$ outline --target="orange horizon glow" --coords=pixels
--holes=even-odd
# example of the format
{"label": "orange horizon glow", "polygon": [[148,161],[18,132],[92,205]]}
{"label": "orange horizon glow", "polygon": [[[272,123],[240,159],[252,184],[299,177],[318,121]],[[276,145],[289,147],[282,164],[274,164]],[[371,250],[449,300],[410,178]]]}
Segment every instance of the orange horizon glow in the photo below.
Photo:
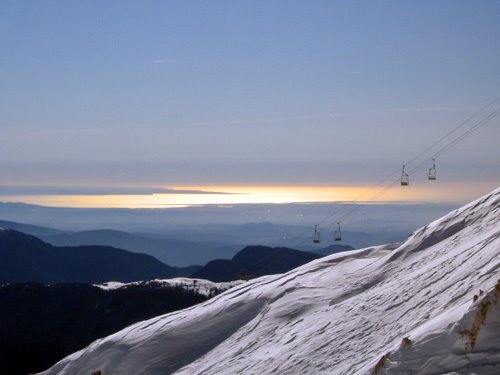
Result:
{"label": "orange horizon glow", "polygon": [[431,183],[417,186],[403,187],[396,185],[386,188],[380,188],[370,189],[365,186],[254,186],[250,185],[232,186],[211,185],[207,186],[169,186],[168,189],[181,190],[195,190],[201,193],[166,193],[138,195],[50,195],[10,196],[0,197],[0,201],[20,202],[45,206],[85,208],[166,208],[202,205],[268,204],[348,202],[414,202],[418,201],[437,202],[452,202],[472,200],[493,189],[476,184],[473,188],[460,184],[460,190],[457,184],[439,184]]}

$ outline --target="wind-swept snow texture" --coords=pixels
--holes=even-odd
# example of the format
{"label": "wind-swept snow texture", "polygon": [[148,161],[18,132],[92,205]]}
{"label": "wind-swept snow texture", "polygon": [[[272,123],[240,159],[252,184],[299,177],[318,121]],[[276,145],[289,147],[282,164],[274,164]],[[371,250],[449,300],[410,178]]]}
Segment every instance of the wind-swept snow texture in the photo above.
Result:
{"label": "wind-swept snow texture", "polygon": [[136,324],[96,342],[61,361],[43,374],[88,374],[99,369],[104,374],[316,374],[500,374],[500,206],[500,188],[492,193],[416,231],[403,244],[381,246],[336,254],[317,260],[284,274],[263,277],[231,289],[203,304]]}
{"label": "wind-swept snow texture", "polygon": [[151,280],[126,283],[118,282],[108,282],[100,284],[95,284],[93,285],[104,290],[113,290],[122,288],[126,288],[130,286],[135,286],[139,285],[152,288],[175,287],[180,287],[207,296],[211,296],[222,292],[233,287],[244,283],[243,279],[230,282],[220,282],[218,283],[202,279],[178,277],[180,278],[164,279],[155,279]]}

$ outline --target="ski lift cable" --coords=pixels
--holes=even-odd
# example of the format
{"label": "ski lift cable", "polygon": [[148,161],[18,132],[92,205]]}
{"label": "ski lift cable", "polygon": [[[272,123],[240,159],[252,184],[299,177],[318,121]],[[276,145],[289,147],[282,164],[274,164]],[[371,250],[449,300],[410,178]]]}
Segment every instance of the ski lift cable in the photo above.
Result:
{"label": "ski lift cable", "polygon": [[498,108],[495,112],[491,113],[488,117],[483,119],[482,121],[462,135],[454,140],[454,141],[438,152],[435,156],[436,158],[447,152],[450,149],[467,137],[472,134],[481,127],[500,114],[500,108]]}
{"label": "ski lift cable", "polygon": [[[397,186],[400,182],[400,180],[396,179],[389,184],[384,188],[380,190],[370,197],[370,200],[375,200],[379,198],[385,194],[388,191],[392,189]],[[349,217],[355,213],[359,212],[364,206],[358,204],[349,211],[342,216],[338,218],[338,222],[342,222]]]}
{"label": "ski lift cable", "polygon": [[[453,129],[447,133],[428,147],[411,159],[404,163],[407,166],[414,162],[431,150],[444,140],[449,137],[463,127],[490,107],[494,104],[500,101],[500,96],[499,96],[481,108]],[[395,175],[400,173],[400,167],[392,172],[375,184],[369,187],[351,202],[358,202],[367,194],[374,189],[378,187],[383,184]],[[324,219],[317,223],[319,227],[323,224],[330,221],[334,216],[338,215],[340,216],[346,208],[345,206],[340,208],[338,212],[334,212],[330,215]],[[443,153],[437,155],[437,152],[434,157],[435,159]],[[415,169],[412,169],[408,174],[413,173]],[[423,162],[427,163],[427,159]]]}
{"label": "ski lift cable", "polygon": [[[500,114],[500,107],[499,107],[485,117],[481,119],[470,128],[456,138],[444,145],[442,148],[435,152],[432,158],[436,158],[442,155],[482,126]],[[394,184],[399,182],[399,180],[394,180],[391,184],[373,194],[369,200],[377,199],[384,195],[386,192],[395,187]],[[466,123],[476,117],[480,113],[482,112],[500,99],[500,97],[490,103],[472,116],[465,122],[447,134],[447,137],[454,133]],[[337,221],[343,221],[364,207],[358,205],[354,207],[346,213],[338,218]],[[364,195],[387,180],[390,177],[399,172],[399,168],[394,172],[392,173],[375,185],[371,187],[360,195]],[[427,159],[412,169],[409,173],[415,172],[421,169],[427,163],[429,159]],[[430,150],[443,140],[443,138],[433,144],[432,147],[428,147],[426,151]],[[422,152],[416,157],[409,162],[416,160],[426,152]],[[329,215],[330,220],[334,215]],[[320,223],[323,223],[327,220],[325,219]]]}
{"label": "ski lift cable", "polygon": [[464,139],[471,135],[481,127],[493,119],[500,114],[500,108],[498,108],[495,110],[466,131],[456,138],[443,146],[443,147],[435,152],[430,158],[423,161],[408,172],[410,174],[420,170],[424,166],[426,166],[429,160],[436,159],[444,154]]}
{"label": "ski lift cable", "polygon": [[440,143],[466,125],[476,117],[480,115],[483,112],[494,104],[500,101],[500,97],[498,97],[487,104],[473,114],[461,123],[456,127],[444,135],[417,155],[410,160],[403,164],[409,165],[431,150]]}
{"label": "ski lift cable", "polygon": [[[500,113],[500,107],[497,107],[485,117],[481,119],[458,137],[447,143],[434,153],[431,158],[426,159],[408,172],[410,174],[420,170],[423,166],[427,164],[430,159],[435,159],[444,154],[462,140],[470,135],[482,126],[490,121]],[[439,144],[462,128],[494,104],[500,101],[500,97],[498,97],[487,104],[480,109],[457,126],[414,157],[405,163],[405,166],[414,162],[431,150]],[[340,222],[362,208],[359,204],[344,213],[346,214],[340,215],[348,208],[345,206],[341,207],[339,211],[335,212],[318,222],[317,228],[321,228],[325,222],[329,222],[336,214],[338,217],[335,221]],[[395,175],[400,173],[400,168],[398,168],[376,183],[368,188],[356,197],[352,202],[357,203],[371,191],[382,185]],[[392,181],[384,187],[373,194],[368,200],[373,200],[379,198],[389,190],[395,187],[395,183],[399,183],[399,179]]]}
{"label": "ski lift cable", "polygon": [[[374,189],[381,185],[394,176],[400,172],[399,168],[392,172],[360,194],[351,202],[357,202],[361,200],[364,196]],[[326,222],[331,220],[335,215],[339,216],[351,207],[346,205],[342,205],[338,211],[335,211],[330,215],[318,222],[315,226],[315,235],[318,230],[320,234],[319,228]],[[303,239],[291,245],[292,246],[298,246],[307,242]],[[313,238],[314,240],[314,235]]]}
{"label": "ski lift cable", "polygon": [[[453,147],[462,140],[470,135],[482,126],[487,123],[499,114],[500,114],[500,107],[499,107],[485,117],[481,119],[470,128],[463,133],[462,134],[446,144],[433,155],[433,159],[438,157],[442,155]],[[337,219],[339,221],[344,221],[345,219],[363,208],[363,207],[358,205]],[[395,186],[387,186],[370,197],[371,200],[377,199]],[[421,169],[428,161],[428,159],[412,169],[409,173],[415,172]],[[487,106],[480,110],[481,113],[485,109],[491,105]],[[399,183],[399,179],[392,182],[395,183]],[[468,119],[474,118],[479,112],[473,116]],[[454,133],[455,131],[447,133],[450,135]],[[417,157],[412,160],[419,159]],[[495,100],[493,103],[499,100]],[[458,131],[458,128],[454,129]]]}
{"label": "ski lift cable", "polygon": [[[484,125],[500,114],[500,107],[499,107],[485,117],[481,119],[470,128],[463,133],[462,134],[446,144],[432,155],[431,159],[427,159],[423,161],[418,165],[409,171],[408,174],[411,174],[420,170],[425,166],[426,166],[429,160],[435,159],[444,154],[461,141],[466,138],[472,134],[482,126]],[[384,193],[395,186],[388,186],[380,191],[370,198],[375,200],[384,194]],[[354,208],[349,212],[338,219],[338,221],[342,221],[349,216],[357,211],[362,208],[359,206]],[[394,183],[398,183],[398,180],[395,180]]]}
{"label": "ski lift cable", "polygon": [[[337,216],[340,218],[336,222],[338,223],[343,221],[345,217],[346,218],[350,216],[363,206],[356,204],[352,207],[345,206],[343,210],[341,208],[340,212],[346,212],[341,216]],[[376,199],[382,195],[388,190],[394,188],[394,183],[399,181],[399,179],[395,180],[391,180],[383,189],[376,192],[369,197],[368,200],[372,200]],[[310,240],[306,240],[305,238],[302,238],[288,246],[292,248],[302,245],[308,244]],[[401,173],[399,168],[387,176],[377,184],[377,186],[381,185],[385,182],[391,177],[395,175]],[[320,232],[320,224],[315,225],[316,229]],[[363,193],[365,196],[368,192],[368,190],[371,190],[375,187],[372,187]],[[329,223],[331,224],[323,226],[325,229],[333,224]],[[320,222],[324,222],[327,220],[325,219]],[[333,215],[330,215],[329,218],[333,217]],[[335,230],[332,234],[335,235]]]}
{"label": "ski lift cable", "polygon": [[[374,189],[385,183],[388,180],[400,172],[400,168],[398,168],[398,169],[392,172],[375,184],[369,187],[350,202],[357,202],[361,200],[364,196]],[[338,212],[335,212],[330,215],[319,222],[318,221],[318,226],[320,226],[324,223],[328,221],[332,218],[337,215],[340,215],[343,211],[347,209],[347,206],[343,205],[345,206],[340,207]]]}

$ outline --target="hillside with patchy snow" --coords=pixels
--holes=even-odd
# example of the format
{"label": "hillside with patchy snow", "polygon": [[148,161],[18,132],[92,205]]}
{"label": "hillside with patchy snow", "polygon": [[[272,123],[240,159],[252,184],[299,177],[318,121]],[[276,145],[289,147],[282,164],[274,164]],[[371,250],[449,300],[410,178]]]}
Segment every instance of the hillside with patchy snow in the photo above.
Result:
{"label": "hillside with patchy snow", "polygon": [[211,297],[233,287],[244,283],[244,280],[237,280],[229,282],[220,282],[218,283],[203,279],[177,277],[179,278],[165,279],[157,279],[127,283],[117,282],[108,282],[100,284],[95,284],[93,285],[104,290],[113,290],[130,287],[131,286],[139,286],[155,288],[176,287],[181,287],[189,291],[192,291],[205,296]]}
{"label": "hillside with patchy snow", "polygon": [[284,274],[263,277],[236,287],[198,306],[138,323],[92,344],[58,363],[43,374],[89,374],[99,369],[104,374],[340,374],[440,374],[457,372],[461,374],[500,374],[500,188],[490,194],[455,211],[416,231],[402,244],[381,246],[336,254],[319,259]]}

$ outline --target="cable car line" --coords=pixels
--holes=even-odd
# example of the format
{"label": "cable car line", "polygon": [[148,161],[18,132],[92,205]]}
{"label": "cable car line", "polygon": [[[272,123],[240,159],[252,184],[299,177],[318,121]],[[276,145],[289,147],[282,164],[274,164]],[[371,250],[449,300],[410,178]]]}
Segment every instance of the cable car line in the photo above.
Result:
{"label": "cable car line", "polygon": [[[454,146],[471,134],[476,130],[491,120],[495,117],[500,114],[500,106],[491,113],[484,118],[480,120],[471,128],[467,130],[467,131],[445,145],[433,155],[433,160],[437,157],[442,155],[449,150]],[[410,170],[409,174],[411,174],[418,171],[428,163],[428,158],[422,162],[411,170]],[[338,221],[343,221],[344,219],[362,208],[363,207],[356,207],[349,212],[338,219]],[[388,187],[380,191],[380,193],[376,195],[371,197],[371,200],[377,199],[381,196],[387,191],[394,186],[388,186]]]}
{"label": "cable car line", "polygon": [[492,101],[487,104],[473,114],[463,121],[457,126],[444,135],[413,158],[405,163],[407,166],[417,160],[435,147],[440,143],[447,138],[478,116],[488,108],[497,102],[500,102],[500,97],[497,97]]}
{"label": "cable car line", "polygon": [[[442,155],[468,136],[495,117],[500,114],[500,106],[491,113],[485,117],[480,120],[474,125],[464,133],[459,136],[446,144],[432,156],[434,160],[437,157]],[[411,170],[408,174],[411,174],[420,170],[425,165],[428,163],[428,159],[425,160]],[[377,199],[394,186],[389,186],[383,189],[378,193],[371,197],[371,200]],[[343,221],[347,217],[351,215],[363,207],[354,207],[351,211],[339,218],[338,221]],[[500,96],[498,99],[493,102],[500,100]],[[482,111],[487,107],[483,107]],[[447,133],[452,134],[453,132]],[[476,116],[472,116],[472,118]]]}
{"label": "cable car line", "polygon": [[[353,200],[350,202],[357,202],[361,200],[367,193],[383,184],[384,183],[391,178],[397,175],[400,171],[400,169],[399,168],[389,174],[378,182],[370,187],[366,190],[360,194]],[[345,205],[344,207],[340,208],[339,213],[333,213],[329,216],[319,222],[318,221],[318,226],[320,226],[324,223],[328,221],[337,214],[337,216],[341,212],[346,209]]]}
{"label": "cable car line", "polygon": [[[432,161],[432,166],[428,171],[428,180],[436,180],[436,170],[435,159],[444,154],[461,141],[469,136],[482,126],[484,125],[500,114],[500,107],[498,107],[481,119],[459,136],[445,144],[433,154],[431,158],[426,159],[406,173],[404,167],[402,172],[401,179],[398,180],[402,186],[409,186],[409,175],[421,169],[424,165],[428,165],[429,161]],[[486,105],[472,115],[421,152],[404,164],[406,165],[411,164],[429,151],[436,147],[440,143],[458,131],[494,104],[500,101],[500,97],[498,97]],[[353,202],[357,202],[369,192],[383,184],[400,171],[398,169],[367,189],[356,198]],[[337,220],[338,227],[340,230],[340,222],[362,208],[357,206],[340,216]],[[328,221],[336,215],[340,215],[346,207],[344,206],[339,211],[330,215],[326,218],[320,221],[315,227],[315,233],[322,224]],[[395,186],[387,186],[373,195],[370,200],[378,198]]]}
{"label": "cable car line", "polygon": [[[481,108],[458,125],[414,157],[406,162],[405,165],[409,165],[417,160],[444,140],[466,125],[494,104],[500,101],[500,97],[498,97],[493,100]],[[383,184],[394,176],[401,172],[399,168],[398,168],[376,183],[368,188],[353,200],[352,202],[358,202],[369,192]],[[340,208],[339,212],[334,212],[324,219],[317,223],[320,226],[331,219],[336,215],[340,215],[346,208],[345,206]],[[497,115],[500,108],[497,108],[495,111],[480,121],[480,124],[476,124],[474,128],[483,124],[483,121],[488,121],[493,117]],[[427,159],[407,173],[408,175],[413,174],[416,170],[420,169],[421,165],[428,163],[428,159]],[[448,150],[443,151],[445,152],[437,153],[433,156],[434,160]],[[374,200],[372,198],[368,200]]]}
{"label": "cable car line", "polygon": [[[409,175],[422,169],[431,160],[433,164],[428,173],[428,180],[436,179],[436,172],[435,159],[444,154],[464,139],[471,135],[477,130],[500,114],[500,106],[492,111],[485,117],[481,119],[470,128],[460,135],[443,146],[430,157],[426,159],[405,174],[405,166],[415,161],[436,146],[446,138],[450,136],[493,104],[500,101],[499,97],[491,102],[465,121],[423,151],[408,162],[403,165],[402,175],[400,179],[393,180],[384,187],[371,196],[369,200],[375,200],[382,196],[389,190],[394,188],[398,182],[403,186],[409,185]],[[341,241],[340,223],[350,216],[364,208],[364,206],[356,205],[353,208],[337,219],[337,229],[334,230],[334,241]],[[391,173],[374,185],[371,186],[356,198],[353,202],[357,202],[370,191],[383,184],[399,172],[399,168]],[[313,243],[317,244],[321,243],[321,239],[319,227],[323,223],[332,218],[336,214],[332,214],[318,224],[316,224],[314,228]],[[306,242],[304,240],[289,246],[292,248]],[[345,206],[340,209],[338,216],[343,210]]]}
{"label": "cable car line", "polygon": [[[462,134],[453,140],[446,144],[432,155],[430,160],[436,159],[448,151],[461,141],[469,136],[481,127],[500,114],[500,106],[484,118],[482,119],[472,127]],[[418,165],[411,170],[410,169],[409,175],[419,170],[430,161],[427,158]]]}

